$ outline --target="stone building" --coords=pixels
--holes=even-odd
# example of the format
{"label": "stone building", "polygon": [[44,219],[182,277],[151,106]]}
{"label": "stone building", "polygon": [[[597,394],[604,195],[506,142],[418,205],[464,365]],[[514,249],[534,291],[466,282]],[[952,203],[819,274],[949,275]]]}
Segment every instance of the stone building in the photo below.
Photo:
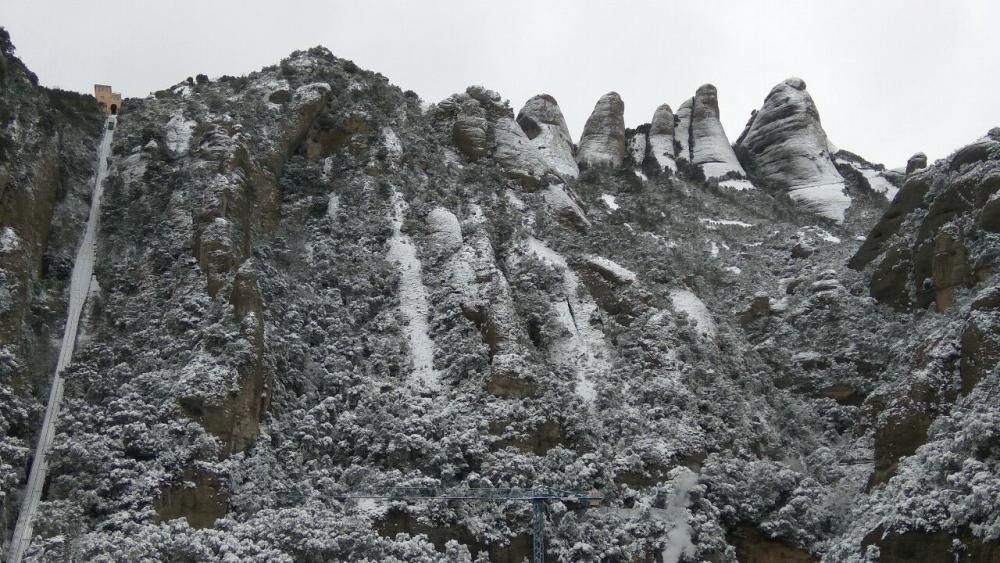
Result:
{"label": "stone building", "polygon": [[112,87],[109,85],[94,84],[94,94],[97,101],[102,110],[107,113],[116,114],[120,108],[122,103],[122,97],[120,93],[112,92]]}

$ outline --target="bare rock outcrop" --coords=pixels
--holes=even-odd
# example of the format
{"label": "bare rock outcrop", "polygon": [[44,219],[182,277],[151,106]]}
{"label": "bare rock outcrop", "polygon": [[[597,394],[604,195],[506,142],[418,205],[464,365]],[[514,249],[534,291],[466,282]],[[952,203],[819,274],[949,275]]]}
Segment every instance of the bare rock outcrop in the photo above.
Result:
{"label": "bare rock outcrop", "polygon": [[540,94],[529,99],[518,113],[517,122],[541,158],[551,169],[564,178],[570,177],[574,178],[579,175],[579,169],[573,153],[573,143],[564,117],[555,98],[547,94]]}
{"label": "bare rock outcrop", "polygon": [[617,168],[621,166],[625,156],[626,144],[625,139],[624,104],[620,96],[615,92],[610,92],[600,98],[585,125],[579,144],[577,162],[589,166],[596,167]]}
{"label": "bare rock outcrop", "polygon": [[[533,191],[547,184],[560,181],[563,176],[574,177],[575,162],[569,157],[570,164],[563,163],[565,151],[573,149],[556,142],[548,143],[545,137],[540,139],[542,126],[533,119],[522,119],[524,123],[539,126],[530,128],[537,141],[524,132],[514,117],[511,108],[497,93],[479,86],[471,86],[463,93],[453,95],[439,103],[432,116],[432,121],[441,132],[449,137],[461,154],[474,161],[492,155],[510,177],[518,182],[524,190]],[[564,120],[560,132],[557,118],[552,137],[558,132],[561,139],[569,139]],[[540,113],[553,119],[551,108],[538,108]],[[557,105],[554,112],[562,119]]]}
{"label": "bare rock outcrop", "polygon": [[502,117],[495,124],[495,137],[496,145],[494,155],[497,161],[510,177],[518,181],[524,189],[530,190],[536,189],[546,184],[560,181],[558,175],[543,159],[540,153],[514,119],[507,117]]}
{"label": "bare rock outcrop", "polygon": [[675,159],[682,160],[691,161],[691,119],[693,108],[694,100],[691,98],[684,101],[678,109],[675,115],[675,127],[674,131],[675,151]]}
{"label": "bare rock outcrop", "polygon": [[719,111],[717,90],[714,85],[706,84],[699,87],[694,98],[691,116],[691,158],[693,163],[701,166],[707,178],[721,178],[732,172],[745,177],[745,173],[739,162],[719,119]]}
{"label": "bare rock outcrop", "polygon": [[803,80],[796,78],[789,78],[773,88],[766,98],[762,108],[754,115],[737,144],[746,150],[755,163],[757,174],[770,185],[787,191],[794,200],[830,218],[841,221],[852,200],[844,193],[845,182],[835,166],[829,151],[829,142],[820,122],[819,114]]}
{"label": "bare rock outcrop", "polygon": [[996,268],[996,252],[990,249],[989,234],[1000,230],[996,215],[997,201],[1000,190],[1000,143],[988,136],[957,151],[947,159],[925,169],[911,173],[890,207],[875,226],[849,263],[850,267],[860,270],[873,265],[871,291],[873,297],[898,309],[913,307],[925,308],[933,302],[939,311],[947,310],[955,299],[955,290],[962,287],[971,287],[987,279]]}
{"label": "bare rock outcrop", "polygon": [[927,157],[925,153],[919,152],[916,153],[908,159],[905,172],[907,176],[920,169],[926,168],[927,164]]}
{"label": "bare rock outcrop", "polygon": [[476,101],[470,98],[461,102],[454,124],[452,132],[454,142],[461,152],[473,160],[477,160],[487,154],[489,147],[487,131],[488,131],[486,115],[486,110]]}
{"label": "bare rock outcrop", "polygon": [[673,112],[668,104],[663,104],[655,110],[649,129],[648,140],[649,151],[661,167],[676,170],[674,147],[675,119]]}

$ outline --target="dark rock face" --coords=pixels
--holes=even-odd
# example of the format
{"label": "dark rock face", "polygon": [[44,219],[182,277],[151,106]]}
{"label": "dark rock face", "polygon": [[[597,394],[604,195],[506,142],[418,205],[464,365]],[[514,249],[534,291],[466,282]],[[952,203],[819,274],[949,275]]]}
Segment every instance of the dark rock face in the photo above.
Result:
{"label": "dark rock face", "polygon": [[905,173],[907,176],[916,171],[927,167],[927,156],[923,153],[916,153],[908,159]]}
{"label": "dark rock face", "polygon": [[934,417],[916,407],[906,408],[903,413],[895,416],[876,431],[875,440],[875,469],[869,482],[869,488],[885,482],[895,473],[899,460],[903,457],[911,455],[927,441],[927,431]]}
{"label": "dark rock face", "polygon": [[844,180],[834,165],[829,148],[830,144],[820,122],[819,113],[802,79],[790,78],[774,87],[765,99],[764,104],[755,114],[737,144],[747,149],[761,178],[774,187],[787,190],[793,199],[814,208],[825,216],[842,221],[851,199],[844,193]]}
{"label": "dark rock face", "polygon": [[163,488],[154,502],[154,507],[158,520],[164,522],[184,517],[190,527],[197,529],[214,527],[215,521],[227,514],[229,499],[228,493],[217,477],[202,471],[188,470],[183,477],[183,482]]}
{"label": "dark rock face", "polygon": [[769,538],[756,527],[743,526],[729,533],[727,537],[730,543],[736,547],[736,556],[741,563],[814,563],[818,560],[806,550],[784,541]]}
{"label": "dark rock face", "polygon": [[879,551],[879,563],[908,563],[916,561],[931,563],[1000,563],[1000,546],[995,542],[983,542],[965,530],[955,534],[944,532],[928,532],[914,531],[902,533],[885,533],[882,527],[878,527],[867,535],[863,541],[863,546],[876,545]]}
{"label": "dark rock face", "polygon": [[599,99],[585,125],[579,143],[577,158],[578,163],[593,167],[617,168],[621,166],[625,156],[625,140],[624,103],[619,95],[614,92],[610,92]]}
{"label": "dark rock face", "polygon": [[852,268],[860,269],[877,260],[871,287],[873,297],[901,308],[911,304],[922,308],[933,302],[940,312],[951,307],[956,289],[973,286],[994,269],[996,257],[985,249],[990,238],[974,234],[992,229],[991,203],[1000,187],[1000,144],[988,138],[961,149],[943,162],[910,175],[894,201],[849,263]]}

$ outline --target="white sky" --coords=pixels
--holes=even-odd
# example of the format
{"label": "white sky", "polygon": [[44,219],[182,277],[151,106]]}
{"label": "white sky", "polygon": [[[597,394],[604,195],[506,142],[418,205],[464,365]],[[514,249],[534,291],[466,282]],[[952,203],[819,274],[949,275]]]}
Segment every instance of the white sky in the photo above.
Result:
{"label": "white sky", "polygon": [[527,98],[543,91],[557,97],[575,139],[599,96],[614,89],[625,99],[627,126],[648,122],[656,106],[666,101],[675,109],[702,84],[710,81],[718,87],[723,124],[732,142],[739,135],[752,109],[758,108],[773,85],[790,76],[802,76],[817,104],[825,127],[834,144],[891,167],[901,165],[913,152],[924,151],[934,161],[1000,124],[1000,49],[996,42],[1000,3],[994,0],[939,1],[905,0],[768,1],[746,0],[621,1],[571,0],[560,1],[388,0],[325,1],[119,0],[1,0],[0,23],[10,31],[18,55],[47,85],[89,92],[94,82],[108,83],[127,96],[142,96],[199,73],[240,75],[276,62],[292,51],[320,44],[434,103],[470,84],[483,84],[511,100],[515,113]]}

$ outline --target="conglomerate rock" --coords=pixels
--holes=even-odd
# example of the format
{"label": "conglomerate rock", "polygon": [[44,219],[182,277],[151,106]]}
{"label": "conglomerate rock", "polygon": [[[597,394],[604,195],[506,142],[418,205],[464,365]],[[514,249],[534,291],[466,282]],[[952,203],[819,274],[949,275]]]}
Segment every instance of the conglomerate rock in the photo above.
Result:
{"label": "conglomerate rock", "polygon": [[715,85],[705,84],[698,88],[694,97],[691,113],[690,136],[691,161],[695,164],[701,166],[707,178],[721,178],[731,173],[745,177],[745,172],[739,162],[719,119],[718,93]]}
{"label": "conglomerate rock", "polygon": [[624,104],[620,96],[615,92],[610,92],[599,99],[585,125],[579,143],[577,158],[578,163],[593,167],[616,168],[621,166],[625,156],[625,139]]}
{"label": "conglomerate rock", "polygon": [[768,184],[776,188],[786,190],[792,198],[835,220],[842,221],[851,201],[844,192],[845,184],[832,159],[829,149],[829,142],[820,122],[819,114],[803,80],[791,77],[774,87],[739,139],[738,146],[745,148],[753,159],[757,175]]}

